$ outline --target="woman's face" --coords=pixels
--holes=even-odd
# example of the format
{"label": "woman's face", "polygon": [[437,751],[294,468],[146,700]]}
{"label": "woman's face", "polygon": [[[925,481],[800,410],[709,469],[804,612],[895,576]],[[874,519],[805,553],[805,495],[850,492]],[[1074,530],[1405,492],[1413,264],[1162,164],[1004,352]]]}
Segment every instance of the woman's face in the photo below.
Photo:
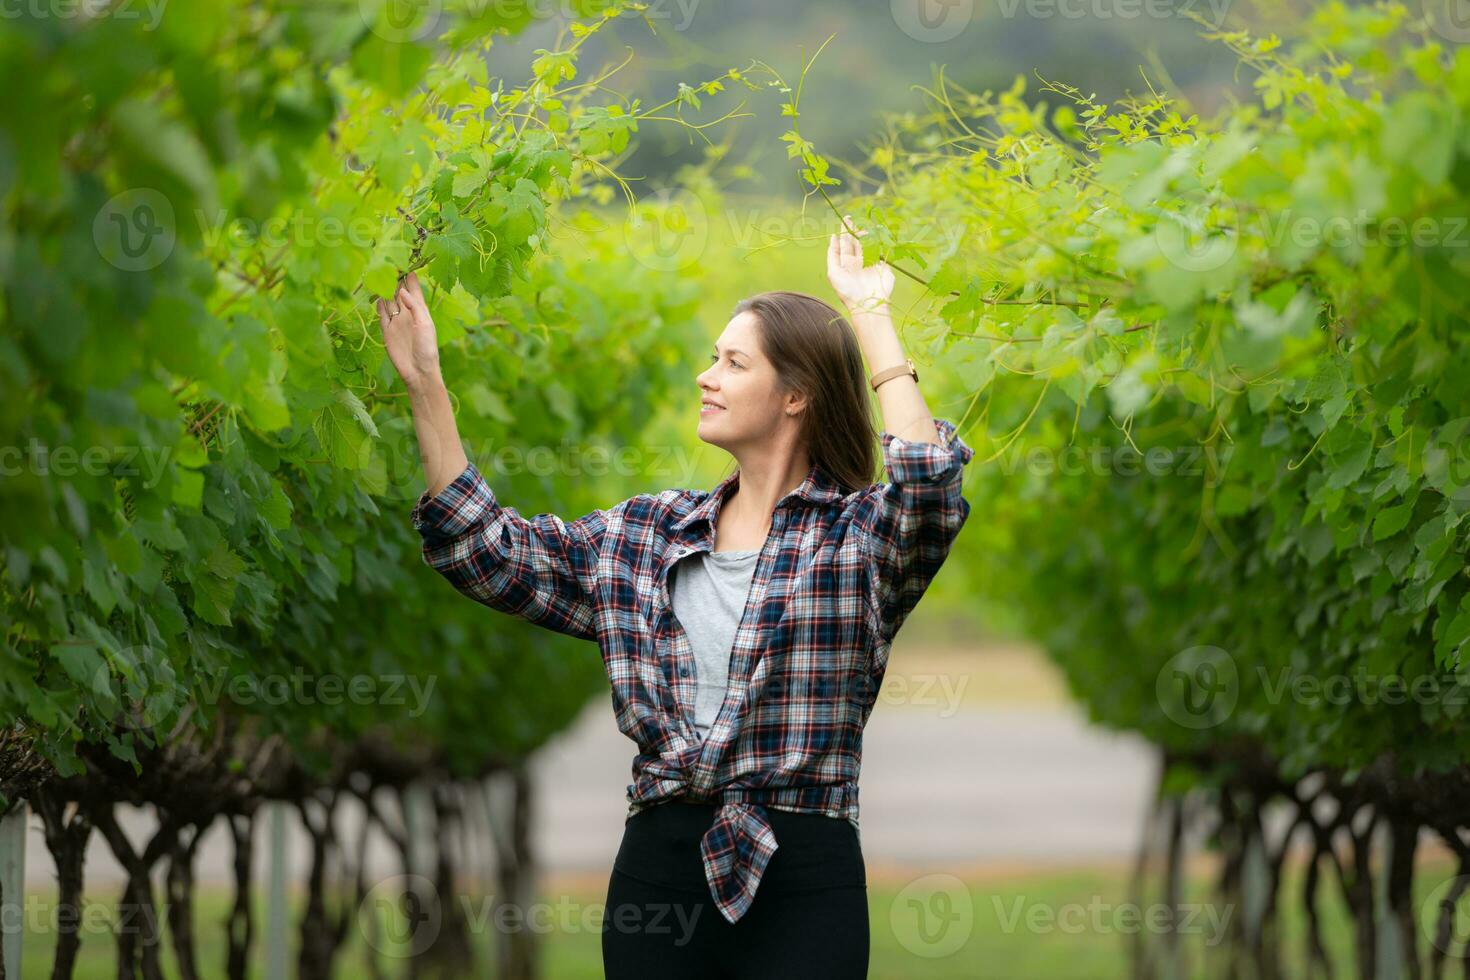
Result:
{"label": "woman's face", "polygon": [[725,327],[709,356],[711,365],[695,379],[702,392],[697,435],[704,441],[727,449],[768,439],[784,420],[795,422],[795,417],[786,417],[787,396],[780,391],[776,369],[761,351],[755,314],[748,311],[736,315]]}

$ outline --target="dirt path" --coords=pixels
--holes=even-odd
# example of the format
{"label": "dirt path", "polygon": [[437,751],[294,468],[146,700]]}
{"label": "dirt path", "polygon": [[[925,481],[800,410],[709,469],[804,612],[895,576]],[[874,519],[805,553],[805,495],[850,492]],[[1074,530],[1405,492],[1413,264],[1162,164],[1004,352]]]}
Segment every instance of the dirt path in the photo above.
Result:
{"label": "dirt path", "polygon": [[[1153,755],[1141,740],[1091,728],[1064,696],[1053,670],[1026,649],[918,650],[897,648],[865,736],[861,786],[863,847],[873,875],[1011,865],[1126,860],[1134,851],[1154,773]],[[544,873],[577,877],[605,873],[620,843],[633,746],[615,727],[606,698],[591,701],[576,724],[537,755],[534,846]],[[224,834],[217,829],[202,841],[197,871],[201,882],[226,882],[232,854]],[[41,886],[54,882],[54,869],[33,816],[27,858],[27,880]],[[89,886],[121,880],[120,870],[95,834],[85,868]],[[299,870],[308,848],[292,813],[289,861]],[[122,811],[121,820],[137,841],[153,822],[147,814]],[[395,874],[395,856],[379,846],[370,857],[375,870]],[[263,835],[256,853],[262,875],[266,858]],[[355,826],[354,815],[347,813],[340,827]]]}
{"label": "dirt path", "polygon": [[[884,865],[951,867],[970,862],[1110,860],[1130,857],[1136,845],[1155,771],[1154,755],[1143,740],[1091,728],[1037,667],[1011,655],[985,663],[932,656],[894,661],[864,736],[863,770],[860,778],[862,841],[871,869],[879,872]],[[609,865],[621,836],[633,745],[616,730],[608,704],[599,701],[588,708],[573,728],[541,752],[536,766],[538,851],[547,870],[575,872]],[[994,680],[1002,675],[1030,684],[1024,697],[1012,686],[1004,704]]]}

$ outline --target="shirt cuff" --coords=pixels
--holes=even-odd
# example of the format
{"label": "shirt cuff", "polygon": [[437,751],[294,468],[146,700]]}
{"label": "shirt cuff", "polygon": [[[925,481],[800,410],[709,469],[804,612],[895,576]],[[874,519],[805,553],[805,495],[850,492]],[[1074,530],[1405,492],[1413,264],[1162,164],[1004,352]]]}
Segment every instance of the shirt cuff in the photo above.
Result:
{"label": "shirt cuff", "polygon": [[473,462],[469,462],[462,472],[434,497],[430,497],[427,490],[421,493],[410,514],[413,525],[425,539],[458,535],[475,525],[485,513],[497,505],[494,494]]}
{"label": "shirt cuff", "polygon": [[931,482],[969,462],[974,452],[957,433],[956,428],[949,419],[935,418],[936,429],[941,439],[941,444],[902,439],[885,430],[881,434],[883,454],[891,481],[896,484],[916,482]]}

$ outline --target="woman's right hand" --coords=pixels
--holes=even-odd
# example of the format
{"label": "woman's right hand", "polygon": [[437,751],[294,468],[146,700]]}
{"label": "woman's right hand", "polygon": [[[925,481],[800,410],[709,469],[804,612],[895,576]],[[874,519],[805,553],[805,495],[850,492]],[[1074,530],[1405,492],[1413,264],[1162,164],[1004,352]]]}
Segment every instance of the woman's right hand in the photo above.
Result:
{"label": "woman's right hand", "polygon": [[426,306],[416,273],[411,272],[402,282],[393,300],[378,299],[377,304],[384,343],[389,357],[410,391],[440,379],[439,353],[435,328]]}

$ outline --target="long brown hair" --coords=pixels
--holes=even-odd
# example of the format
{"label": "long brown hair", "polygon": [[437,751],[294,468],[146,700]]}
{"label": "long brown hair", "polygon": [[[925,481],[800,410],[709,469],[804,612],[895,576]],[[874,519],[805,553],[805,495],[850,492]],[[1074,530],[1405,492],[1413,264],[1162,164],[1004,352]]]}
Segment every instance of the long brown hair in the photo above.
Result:
{"label": "long brown hair", "polygon": [[877,478],[877,440],[862,353],[853,327],[839,311],[819,298],[800,292],[779,290],[761,293],[739,301],[733,313],[752,312],[758,322],[757,333],[764,353],[774,365],[781,385],[786,389],[805,392],[808,402],[802,413],[800,436],[812,460],[849,493],[869,487]]}

